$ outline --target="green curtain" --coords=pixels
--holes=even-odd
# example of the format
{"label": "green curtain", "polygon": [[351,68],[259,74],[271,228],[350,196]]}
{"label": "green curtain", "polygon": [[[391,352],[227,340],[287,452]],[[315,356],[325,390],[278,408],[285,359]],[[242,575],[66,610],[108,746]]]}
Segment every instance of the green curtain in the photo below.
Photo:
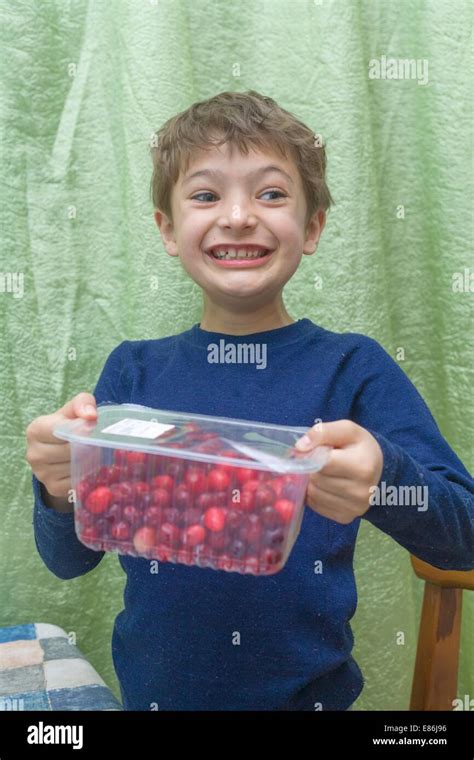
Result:
{"label": "green curtain", "polygon": [[[446,3],[441,0],[152,0],[10,0],[1,7],[0,98],[0,143],[2,152],[0,301],[1,433],[0,625],[47,621],[76,634],[77,644],[119,697],[110,651],[113,620],[122,607],[124,576],[114,555],[106,556],[98,568],[86,576],[67,582],[57,579],[42,565],[33,540],[31,474],[25,459],[25,428],[35,416],[51,413],[78,392],[93,389],[108,353],[123,339],[155,339],[187,329],[200,319],[200,291],[184,274],[177,260],[167,257],[153,218],[149,190],[151,167],[148,146],[151,135],[169,116],[221,91],[254,89],[275,99],[323,136],[328,151],[328,180],[336,205],[330,213],[317,255],[305,258],[284,291],[287,307],[294,319],[307,317],[330,330],[361,332],[375,338],[398,361],[425,399],[449,444],[472,472],[472,298],[468,282],[473,223],[470,167],[472,136],[470,28],[473,14],[469,0]],[[413,574],[407,552],[379,531],[363,523],[355,555],[359,602],[353,625],[356,639],[355,654],[367,682],[355,709],[408,709],[423,585]],[[459,695],[474,694],[473,594],[465,591]],[[369,77],[370,61],[384,58],[428,61],[428,81]]]}

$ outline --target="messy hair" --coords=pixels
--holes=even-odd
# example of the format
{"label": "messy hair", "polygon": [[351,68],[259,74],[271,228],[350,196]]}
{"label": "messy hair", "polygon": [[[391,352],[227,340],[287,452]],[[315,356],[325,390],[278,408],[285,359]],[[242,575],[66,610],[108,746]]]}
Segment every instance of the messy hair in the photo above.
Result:
{"label": "messy hair", "polygon": [[324,146],[311,129],[289,112],[281,107],[271,98],[252,90],[246,92],[222,92],[204,101],[198,102],[168,120],[153,136],[150,147],[153,164],[153,171],[150,190],[154,207],[162,212],[172,221],[171,196],[173,186],[177,181],[181,170],[185,174],[195,149],[206,149],[212,145],[219,146],[228,142],[232,148],[236,146],[244,155],[248,155],[249,147],[262,150],[273,149],[285,158],[289,155],[293,158],[301,177],[307,206],[305,228],[315,212],[320,209],[327,211],[334,202],[325,180],[326,155]]}

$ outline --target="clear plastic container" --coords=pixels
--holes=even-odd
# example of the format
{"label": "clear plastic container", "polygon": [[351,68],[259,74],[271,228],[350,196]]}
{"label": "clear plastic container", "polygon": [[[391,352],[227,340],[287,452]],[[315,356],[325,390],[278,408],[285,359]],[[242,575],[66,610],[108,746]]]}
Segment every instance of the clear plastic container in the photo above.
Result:
{"label": "clear plastic container", "polygon": [[242,420],[159,410],[133,404],[113,405],[98,405],[98,418],[94,423],[78,419],[61,424],[53,431],[57,437],[69,441],[71,446],[71,476],[75,497],[75,528],[80,542],[93,549],[214,569],[259,575],[275,574],[284,566],[300,530],[304,508],[304,499],[310,474],[324,467],[330,448],[321,446],[307,454],[296,452],[294,444],[308,428],[287,427]]}

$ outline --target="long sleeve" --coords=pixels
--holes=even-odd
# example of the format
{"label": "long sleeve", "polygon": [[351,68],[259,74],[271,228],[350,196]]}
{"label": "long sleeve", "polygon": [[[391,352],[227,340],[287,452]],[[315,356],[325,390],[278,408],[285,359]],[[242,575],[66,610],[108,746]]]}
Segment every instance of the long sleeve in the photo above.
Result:
{"label": "long sleeve", "polygon": [[443,437],[430,411],[418,391],[398,365],[376,341],[368,339],[367,351],[363,353],[364,366],[359,370],[364,379],[353,402],[351,418],[374,435],[383,451],[384,465],[377,492],[373,493],[373,502],[364,518],[390,536],[415,556],[441,569],[466,571],[474,569],[474,482],[469,473]]}
{"label": "long sleeve", "polygon": [[[76,536],[74,524],[74,513],[61,513],[47,506],[42,498],[41,485],[36,476],[32,475],[33,492],[34,496],[33,523],[36,547],[44,563],[50,571],[60,579],[70,579],[83,575],[96,567],[102,559],[104,552],[95,551],[82,544]],[[97,404],[107,401],[122,403],[127,400],[127,388],[126,358],[128,342],[124,341],[111,352],[105,364],[94,391]]]}

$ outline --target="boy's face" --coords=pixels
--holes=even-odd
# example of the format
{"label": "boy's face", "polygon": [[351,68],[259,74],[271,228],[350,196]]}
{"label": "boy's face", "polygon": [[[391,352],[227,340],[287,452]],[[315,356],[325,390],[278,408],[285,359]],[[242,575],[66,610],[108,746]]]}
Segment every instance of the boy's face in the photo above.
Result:
{"label": "boy's face", "polygon": [[[158,210],[155,215],[168,255],[180,257],[182,265],[192,279],[202,288],[209,299],[223,306],[238,299],[250,299],[246,304],[250,309],[252,300],[256,304],[275,297],[295,272],[303,254],[313,254],[325,223],[325,211],[316,212],[305,231],[306,203],[301,178],[294,162],[269,150],[264,152],[252,150],[246,156],[227,143],[194,153],[185,175],[180,174],[172,193],[171,205],[174,223]],[[242,246],[254,244],[263,246],[272,252],[257,261],[251,259],[224,261],[216,260],[208,251],[210,247],[223,244]],[[264,171],[268,165],[282,169]],[[199,171],[207,172],[195,177],[190,176]]]}

